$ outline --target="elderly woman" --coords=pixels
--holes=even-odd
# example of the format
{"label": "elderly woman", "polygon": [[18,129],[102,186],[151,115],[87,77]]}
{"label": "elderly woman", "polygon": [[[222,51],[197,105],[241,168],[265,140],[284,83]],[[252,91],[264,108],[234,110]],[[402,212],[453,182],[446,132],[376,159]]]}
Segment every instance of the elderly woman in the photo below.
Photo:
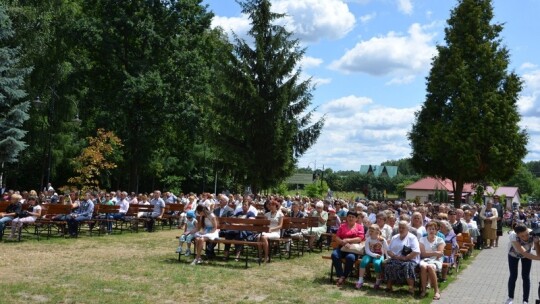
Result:
{"label": "elderly woman", "polygon": [[420,262],[421,284],[421,297],[425,297],[428,278],[429,278],[430,284],[434,289],[434,300],[439,300],[440,296],[437,279],[437,272],[441,272],[443,263],[445,243],[443,239],[437,236],[438,224],[434,221],[428,223],[426,227],[427,231],[427,236],[423,237],[419,240],[422,261]]}
{"label": "elderly woman", "polygon": [[[351,244],[355,244],[363,242],[365,238],[363,226],[357,223],[357,213],[353,211],[348,211],[345,222],[342,224],[336,233],[335,240],[340,246],[331,253],[332,261],[336,271],[336,276],[338,277],[337,286],[342,286],[352,269],[353,265],[357,258],[357,254],[348,252],[342,251],[343,248],[349,248]],[[345,269],[343,270],[341,259],[345,258]]]}
{"label": "elderly woman", "polygon": [[[451,225],[447,220],[442,220],[439,224],[440,233],[444,236],[443,239],[446,244],[452,244],[452,252],[450,256],[444,256],[444,261],[448,263],[452,266],[455,266],[455,255],[459,252],[459,248],[456,235],[453,230]],[[441,278],[443,282],[446,280],[448,270],[449,269],[445,268],[442,273]]]}
{"label": "elderly woman", "polygon": [[311,227],[307,229],[302,229],[302,234],[306,236],[308,240],[308,250],[313,250],[313,244],[315,240],[319,240],[322,234],[326,232],[327,228],[326,224],[328,219],[328,213],[323,209],[325,204],[321,201],[318,201],[315,205],[315,209],[311,211],[309,215],[312,217],[318,217],[318,227]]}
{"label": "elderly woman", "polygon": [[[497,209],[493,207],[493,203],[492,200],[488,200],[485,206],[483,206],[480,212],[480,217],[483,221],[483,229],[482,234],[483,238],[486,243],[485,249],[489,249],[492,248],[497,237],[497,222],[498,216]],[[489,246],[487,241],[489,238]]]}
{"label": "elderly woman", "polygon": [[420,249],[419,242],[416,236],[409,232],[408,221],[400,221],[398,225],[398,234],[392,237],[389,246],[388,254],[390,258],[386,263],[384,267],[384,276],[387,282],[387,290],[392,292],[392,287],[394,283],[402,284],[407,283],[410,295],[414,295],[414,284],[416,277],[415,269],[420,261]]}
{"label": "elderly woman", "polygon": [[376,224],[378,225],[381,232],[381,236],[386,240],[387,244],[390,242],[392,235],[392,227],[387,224],[387,216],[385,212],[379,212],[376,217]]}

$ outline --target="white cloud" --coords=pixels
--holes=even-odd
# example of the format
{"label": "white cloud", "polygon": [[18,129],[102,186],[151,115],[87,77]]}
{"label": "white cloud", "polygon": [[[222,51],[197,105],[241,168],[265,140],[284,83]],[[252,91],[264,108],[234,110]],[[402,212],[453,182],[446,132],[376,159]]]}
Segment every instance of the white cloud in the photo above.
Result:
{"label": "white cloud", "polygon": [[362,24],[366,24],[367,23],[376,17],[376,13],[375,12],[370,14],[364,15],[359,18]]}
{"label": "white cloud", "polygon": [[327,0],[323,1],[317,0],[274,0],[272,3],[272,9],[278,12],[287,14],[285,21],[286,28],[291,31],[304,42],[315,42],[325,38],[333,40],[338,39],[343,37],[353,29],[356,21],[354,15],[349,9],[348,5],[343,0]]}
{"label": "white cloud", "polygon": [[388,85],[399,85],[412,83],[415,79],[416,78],[415,75],[406,75],[406,76],[394,78],[384,84]]}
{"label": "white cloud", "polygon": [[[354,14],[350,11],[347,3],[342,0],[273,0],[271,9],[275,12],[287,14],[280,21],[285,27],[304,43],[316,42],[322,39],[328,39],[332,40],[339,39],[345,36],[354,28],[356,21]],[[211,27],[221,26],[229,35],[233,30],[239,37],[245,37],[250,27],[248,16],[244,14],[236,17],[225,17],[215,16]]]}
{"label": "white cloud", "polygon": [[[538,119],[540,119],[540,69],[537,69],[524,74],[521,76],[524,82],[523,89],[517,103],[520,113],[524,116],[534,116]],[[532,64],[527,65],[530,67],[536,66]]]}
{"label": "white cloud", "polygon": [[411,15],[413,11],[413,5],[411,0],[397,0],[398,4],[398,10],[403,13],[409,15]]}
{"label": "white cloud", "polygon": [[329,84],[333,81],[332,80],[331,78],[322,78],[314,77],[313,76],[312,81],[316,88],[317,87],[321,87],[319,86]]}
{"label": "white cloud", "polygon": [[410,156],[410,148],[407,138],[407,134],[414,120],[414,114],[419,108],[394,108],[377,106],[371,98],[351,95],[334,100],[322,105],[319,109],[319,115],[326,114],[326,123],[318,142],[306,154],[300,161],[299,166],[305,166],[316,159],[318,167],[326,166],[335,170],[348,169],[359,169],[360,164],[377,164],[390,159],[398,159]]}
{"label": "white cloud", "polygon": [[324,61],[320,58],[317,58],[309,56],[303,56],[303,57],[300,62],[299,65],[303,69],[307,69],[316,67],[320,66],[323,62]]}
{"label": "white cloud", "polygon": [[401,35],[394,32],[390,32],[386,35],[381,37],[374,37],[366,41],[361,41],[355,45],[352,49],[347,51],[341,58],[331,63],[330,68],[346,72],[361,72],[377,76],[388,75],[402,77],[416,74],[424,72],[428,70],[431,64],[431,60],[436,53],[436,49],[432,42],[435,34],[426,31],[434,25],[421,26],[419,23],[413,23],[408,30],[408,35]]}
{"label": "white cloud", "polygon": [[247,15],[242,14],[240,17],[232,17],[214,16],[211,26],[214,28],[220,26],[231,38],[233,32],[244,39],[246,35],[250,28],[250,22]]}
{"label": "white cloud", "polygon": [[528,62],[526,62],[522,64],[519,68],[521,70],[536,69],[538,66],[535,64]]}

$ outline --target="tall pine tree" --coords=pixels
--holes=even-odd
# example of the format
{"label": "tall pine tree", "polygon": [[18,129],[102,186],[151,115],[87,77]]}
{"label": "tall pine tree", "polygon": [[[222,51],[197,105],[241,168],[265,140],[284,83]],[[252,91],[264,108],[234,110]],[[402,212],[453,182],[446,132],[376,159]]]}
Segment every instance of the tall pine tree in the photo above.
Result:
{"label": "tall pine tree", "polygon": [[453,180],[455,204],[459,204],[464,183],[473,182],[500,181],[512,176],[526,154],[527,133],[518,126],[520,119],[516,103],[523,84],[520,79],[514,72],[508,73],[509,53],[503,45],[499,36],[503,28],[502,24],[492,24],[493,8],[490,0],[461,0],[451,13],[445,33],[446,45],[438,46],[438,54],[433,61],[433,65],[427,80],[427,93],[426,100],[421,109],[416,115],[416,121],[409,135],[412,148],[412,164],[416,169],[425,174]]}
{"label": "tall pine tree", "polygon": [[14,33],[10,19],[4,6],[0,4],[0,163],[16,161],[20,152],[26,148],[26,143],[22,140],[26,133],[22,128],[23,123],[29,118],[28,112],[29,106],[29,102],[20,102],[26,95],[22,87],[24,83],[24,77],[30,72],[30,68],[23,68],[19,67],[19,50],[11,46],[11,38]]}
{"label": "tall pine tree", "polygon": [[314,144],[319,136],[324,123],[323,118],[311,125],[312,111],[307,110],[311,103],[313,86],[309,80],[304,81],[300,80],[300,71],[295,69],[305,51],[285,28],[274,23],[284,15],[272,12],[269,0],[250,0],[240,3],[243,13],[249,16],[252,26],[248,34],[254,42],[248,42],[236,36],[233,51],[223,70],[221,92],[211,106],[214,126],[211,136],[220,158],[231,171],[251,185],[254,192],[274,186],[292,173],[298,157],[304,154],[309,147]]}

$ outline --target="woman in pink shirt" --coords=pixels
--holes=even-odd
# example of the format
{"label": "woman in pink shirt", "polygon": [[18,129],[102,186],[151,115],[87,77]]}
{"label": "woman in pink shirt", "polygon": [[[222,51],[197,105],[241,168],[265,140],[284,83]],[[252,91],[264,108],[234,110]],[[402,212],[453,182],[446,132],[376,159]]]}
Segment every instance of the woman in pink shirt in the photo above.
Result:
{"label": "woman in pink shirt", "polygon": [[[352,271],[353,265],[357,258],[357,254],[342,251],[341,248],[350,246],[352,244],[364,242],[364,227],[357,223],[357,213],[353,211],[349,211],[345,221],[339,228],[336,234],[336,240],[339,244],[338,248],[334,249],[332,256],[333,265],[336,271],[336,275],[338,278],[337,283],[338,287],[344,284],[345,280]],[[341,259],[345,258],[345,266],[344,270]]]}

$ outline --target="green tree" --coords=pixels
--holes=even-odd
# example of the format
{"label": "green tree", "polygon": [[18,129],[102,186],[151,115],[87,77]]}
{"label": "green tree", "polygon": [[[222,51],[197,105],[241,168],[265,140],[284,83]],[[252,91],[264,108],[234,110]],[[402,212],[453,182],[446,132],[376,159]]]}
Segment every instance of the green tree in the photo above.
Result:
{"label": "green tree", "polygon": [[506,186],[511,186],[518,187],[521,194],[527,194],[531,195],[535,189],[535,183],[538,183],[536,178],[524,165],[520,166],[515,175],[508,180],[503,184]]}
{"label": "green tree", "polygon": [[[23,89],[24,79],[31,69],[19,66],[19,49],[11,46],[12,41],[10,40],[14,34],[11,21],[4,6],[0,3],[0,162],[3,170],[4,162],[16,162],[20,153],[27,145],[23,140],[26,133],[22,128],[23,124],[28,118],[29,102],[21,101],[27,94]],[[0,175],[0,184],[2,183],[3,171]]]}
{"label": "green tree", "polygon": [[[431,71],[427,79],[427,97],[420,111],[416,113],[416,120],[408,136],[412,147],[412,164],[421,173],[438,177],[451,179],[454,183],[454,198],[460,198],[464,183],[507,179],[513,175],[526,153],[527,133],[518,127],[519,117],[516,102],[523,83],[516,74],[507,72],[509,57],[509,52],[503,45],[499,35],[503,28],[502,24],[492,24],[493,12],[491,0],[461,0],[451,13],[445,33],[446,45],[437,46],[438,54],[433,60]],[[459,205],[460,200],[456,199],[454,204]]]}
{"label": "green tree", "polygon": [[223,84],[211,106],[213,117],[213,127],[211,137],[218,153],[218,157],[233,171],[246,176],[254,192],[274,186],[293,172],[298,158],[317,140],[324,123],[323,118],[311,125],[312,111],[306,110],[311,103],[313,86],[309,80],[301,82],[300,73],[296,68],[305,51],[283,26],[274,23],[284,15],[271,12],[269,0],[249,0],[240,3],[243,13],[249,16],[252,26],[248,34],[253,40],[253,44],[235,36],[235,43],[233,51],[223,67],[221,77]]}

